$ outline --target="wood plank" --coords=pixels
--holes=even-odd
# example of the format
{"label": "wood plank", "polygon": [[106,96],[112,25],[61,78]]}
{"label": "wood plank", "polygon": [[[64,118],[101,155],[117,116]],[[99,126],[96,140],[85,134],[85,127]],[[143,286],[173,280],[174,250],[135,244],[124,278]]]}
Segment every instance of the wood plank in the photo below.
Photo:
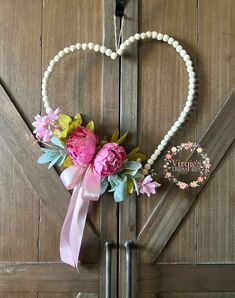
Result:
{"label": "wood plank", "polygon": [[94,293],[98,291],[99,283],[99,274],[97,265],[86,265],[85,267],[79,266],[79,273],[70,266],[64,264],[58,263],[14,263],[16,264],[8,263],[0,263],[0,292],[54,292],[58,293],[69,292],[81,292]]}
{"label": "wood plank", "polygon": [[161,264],[155,265],[146,264],[140,265],[139,269],[138,286],[140,293],[161,293],[170,292],[174,293],[181,292],[179,293],[190,292],[231,292],[235,291],[235,264]]}
{"label": "wood plank", "polygon": [[[129,48],[121,59],[120,82],[120,129],[122,133],[128,130],[127,144],[127,148],[131,149],[137,146],[138,142],[138,65],[138,43]],[[126,278],[125,273],[126,267],[125,254],[125,250],[122,243],[126,240],[131,240],[136,244],[137,234],[137,203],[135,193],[134,193],[131,198],[119,204],[119,262],[119,293],[118,297],[126,297],[125,292]],[[125,17],[123,31],[123,42],[138,31],[138,1],[127,1],[125,8]],[[136,297],[136,278],[137,270],[136,266],[137,262],[137,254],[135,249],[132,249],[132,297]]]}
{"label": "wood plank", "polygon": [[[140,254],[141,262],[148,262],[146,263],[154,262],[159,256],[165,246],[173,234],[200,193],[204,188],[206,184],[205,185],[192,191],[179,192],[179,188],[174,185],[168,191],[154,211],[138,237],[138,243],[140,247]],[[227,100],[204,135],[199,143],[207,152],[211,160],[212,166],[208,177],[208,181],[234,140],[235,134],[234,128],[235,124],[235,120],[234,113],[230,112],[235,110],[235,90]]]}
{"label": "wood plank", "polygon": [[[55,170],[46,171],[46,166],[39,165],[36,161],[41,154],[40,147],[36,144],[33,143],[34,139],[30,131],[6,93],[1,85],[0,88],[0,106],[1,104],[0,116],[1,136],[4,140],[16,161],[21,168],[25,176],[31,184],[33,189],[40,197],[45,207],[49,210],[54,221],[57,226],[61,228],[70,198],[70,193],[65,188],[61,182]],[[90,250],[91,243],[98,243],[98,237],[91,228],[90,225],[86,225],[87,232],[85,234],[83,245],[83,251],[86,251],[86,247]],[[92,258],[96,256],[97,250],[93,250]]]}

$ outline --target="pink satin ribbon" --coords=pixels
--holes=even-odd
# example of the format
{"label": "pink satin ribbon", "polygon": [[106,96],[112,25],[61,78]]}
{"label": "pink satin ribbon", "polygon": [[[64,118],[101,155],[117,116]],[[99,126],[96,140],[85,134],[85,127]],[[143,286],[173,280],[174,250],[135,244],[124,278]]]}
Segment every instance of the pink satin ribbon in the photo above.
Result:
{"label": "pink satin ribbon", "polygon": [[73,189],[73,193],[71,199],[65,219],[61,232],[60,241],[60,255],[63,262],[68,264],[74,267],[77,267],[79,256],[85,225],[90,200],[95,201],[99,200],[101,178],[93,169],[93,165],[91,164],[86,167],[78,165],[74,165],[70,167],[63,171],[60,177],[63,183],[68,190]]}

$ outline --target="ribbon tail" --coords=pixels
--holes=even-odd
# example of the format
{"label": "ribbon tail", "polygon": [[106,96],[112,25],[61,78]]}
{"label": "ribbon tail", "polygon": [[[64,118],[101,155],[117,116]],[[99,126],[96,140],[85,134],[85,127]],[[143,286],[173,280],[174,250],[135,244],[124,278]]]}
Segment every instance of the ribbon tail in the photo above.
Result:
{"label": "ribbon tail", "polygon": [[68,264],[76,268],[77,266],[81,245],[82,240],[85,226],[87,214],[89,206],[89,201],[81,199],[81,192],[80,185],[74,189],[71,199],[70,203],[64,223],[61,231],[60,242],[60,255],[63,262]]}

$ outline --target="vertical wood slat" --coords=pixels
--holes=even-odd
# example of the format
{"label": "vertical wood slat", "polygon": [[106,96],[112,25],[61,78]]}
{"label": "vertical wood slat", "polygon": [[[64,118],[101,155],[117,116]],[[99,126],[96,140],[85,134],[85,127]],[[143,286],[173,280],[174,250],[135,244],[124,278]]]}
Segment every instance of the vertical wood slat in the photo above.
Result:
{"label": "vertical wood slat", "polygon": [[[120,96],[120,129],[122,133],[126,131],[130,132],[127,139],[129,148],[137,146],[138,140],[138,60],[138,45],[131,46],[131,49],[126,51],[124,55],[121,59]],[[137,232],[136,228],[137,220],[137,202],[134,193],[132,197],[119,204],[119,242],[120,246],[119,253],[119,297],[125,297],[126,278],[125,273],[125,269],[126,265],[125,260],[125,250],[123,246],[123,241],[127,240],[131,240],[136,243]],[[123,42],[132,35],[138,32],[138,1],[128,1],[125,8],[125,17],[123,32]],[[136,249],[132,247],[132,297],[136,297],[136,266],[137,262]]]}
{"label": "vertical wood slat", "polygon": [[[116,297],[117,289],[118,272],[117,269],[117,249],[118,245],[117,240],[117,205],[113,199],[113,195],[109,193],[105,193],[100,199],[101,209],[101,230],[102,232],[100,238],[100,262],[101,266],[100,270],[102,278],[100,280],[100,284],[99,297],[105,297],[105,251],[104,247],[106,241],[114,240],[115,244],[111,252],[112,255],[111,260],[111,297]],[[110,139],[114,129],[118,126],[119,118],[119,63],[118,59],[113,61],[109,57],[103,56],[102,61],[102,89],[100,95],[102,99],[102,127],[101,129],[102,135],[106,135]],[[113,50],[115,49],[113,16],[115,9],[115,1],[111,0],[103,0],[103,35],[102,44]]]}
{"label": "vertical wood slat", "polygon": [[[0,0],[0,83],[4,85],[10,94],[15,104],[28,124],[33,120],[34,114],[40,110],[39,98],[40,92],[41,56],[40,40],[41,30],[41,0],[29,1],[25,0],[17,1],[12,1]],[[5,142],[4,137],[0,136],[1,151],[0,158],[0,208],[1,212],[0,217],[0,257],[1,261],[37,261],[38,257],[38,249],[37,245],[38,235],[38,196],[34,191],[24,174],[24,169],[16,160],[14,154],[11,153],[11,147],[13,144]],[[23,132],[19,131],[17,138],[25,139]],[[1,124],[0,135],[5,128]],[[1,105],[1,111],[4,109]]]}

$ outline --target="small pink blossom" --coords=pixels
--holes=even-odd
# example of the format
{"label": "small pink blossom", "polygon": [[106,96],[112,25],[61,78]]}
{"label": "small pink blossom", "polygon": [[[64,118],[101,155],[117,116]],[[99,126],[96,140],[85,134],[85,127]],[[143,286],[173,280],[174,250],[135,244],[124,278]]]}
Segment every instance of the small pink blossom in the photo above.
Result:
{"label": "small pink blossom", "polygon": [[105,177],[111,175],[112,175],[120,171],[123,163],[126,159],[126,153],[125,148],[113,142],[111,142],[104,145],[103,145],[96,155],[96,156],[94,160],[94,168],[97,174],[101,176],[101,177]]}
{"label": "small pink blossom", "polygon": [[170,158],[171,160],[172,155],[168,153],[165,155],[165,158],[169,160]]}
{"label": "small pink blossom", "polygon": [[186,189],[188,186],[188,184],[183,182],[179,182],[178,185],[180,189]]}
{"label": "small pink blossom", "polygon": [[78,126],[75,130],[69,137],[67,141],[66,146],[68,153],[72,159],[73,163],[75,164],[84,165],[84,166],[90,163],[94,157],[96,152],[96,146],[98,142],[98,136],[95,135],[93,131],[89,129],[82,126]]}
{"label": "small pink blossom", "polygon": [[34,132],[39,140],[43,140],[45,142],[50,142],[54,127],[54,121],[57,120],[59,111],[59,109],[57,109],[54,111],[51,110],[48,114],[44,116],[38,115],[35,117],[35,121],[32,124],[35,128]]}
{"label": "small pink blossom", "polygon": [[191,149],[193,144],[192,142],[187,142],[189,143],[184,143],[183,146],[186,150]]}
{"label": "small pink blossom", "polygon": [[199,176],[197,179],[198,182],[203,182],[203,180],[204,180],[202,176]]}
{"label": "small pink blossom", "polygon": [[154,181],[153,180],[151,176],[152,175],[149,175],[145,177],[143,181],[139,183],[139,189],[140,193],[144,194],[148,194],[147,195],[149,198],[151,194],[155,194],[156,192],[156,188],[161,186],[160,185],[160,184]]}
{"label": "small pink blossom", "polygon": [[166,177],[168,178],[172,176],[173,175],[169,172],[167,172],[165,176]]}
{"label": "small pink blossom", "polygon": [[193,187],[197,187],[198,185],[196,181],[194,181],[190,183],[190,186]]}

